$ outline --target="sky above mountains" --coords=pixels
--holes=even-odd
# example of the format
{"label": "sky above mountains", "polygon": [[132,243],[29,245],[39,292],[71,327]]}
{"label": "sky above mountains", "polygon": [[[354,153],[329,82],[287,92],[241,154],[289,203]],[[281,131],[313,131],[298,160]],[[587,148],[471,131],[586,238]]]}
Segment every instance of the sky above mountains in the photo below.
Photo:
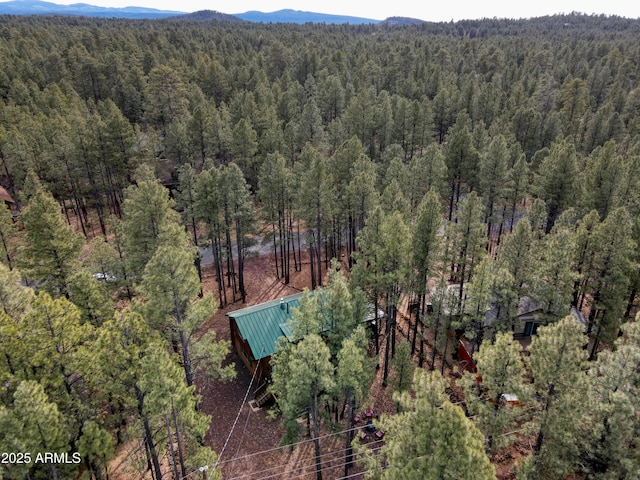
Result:
{"label": "sky above mountains", "polygon": [[320,2],[316,0],[135,0],[48,0],[60,4],[87,3],[93,5],[108,7],[120,7],[133,6],[185,12],[192,12],[202,10],[214,10],[224,13],[235,14],[253,10],[264,12],[271,12],[283,9],[289,9],[339,15],[346,15],[381,20],[395,16],[409,17],[436,22],[486,18],[526,18],[574,12],[593,14],[615,15],[630,18],[640,18],[640,2],[635,0],[541,0],[524,2],[499,0],[486,0],[482,3],[477,0],[440,1],[422,2],[414,0],[371,1],[353,0],[349,2],[342,0],[325,0]]}

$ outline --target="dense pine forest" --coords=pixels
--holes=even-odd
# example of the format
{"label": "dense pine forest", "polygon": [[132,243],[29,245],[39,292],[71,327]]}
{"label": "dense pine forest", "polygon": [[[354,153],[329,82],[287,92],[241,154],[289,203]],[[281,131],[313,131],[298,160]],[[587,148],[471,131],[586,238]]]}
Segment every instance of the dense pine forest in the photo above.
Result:
{"label": "dense pine forest", "polygon": [[[273,385],[287,443],[308,436],[314,440],[316,477],[322,479],[322,430],[345,430],[344,478],[496,478],[496,469],[515,443],[521,454],[504,479],[632,479],[640,477],[640,331],[636,317],[640,277],[640,22],[623,18],[574,14],[526,20],[495,19],[405,26],[291,25],[179,20],[128,20],[51,17],[0,17],[0,182],[6,207],[0,210],[0,479],[109,479],[111,462],[122,445],[135,443],[138,453],[128,460],[140,478],[187,478],[222,477],[205,436],[212,418],[200,409],[199,381],[232,382],[235,368],[226,361],[231,346],[206,325],[217,309],[255,303],[247,289],[246,265],[257,243],[268,247],[274,276],[287,285],[295,273],[307,271],[310,291],[295,314],[292,341],[282,343],[273,362]],[[376,367],[398,410],[381,418],[385,445],[373,450],[355,440],[353,417],[365,404]],[[370,330],[359,327],[369,304],[385,314]],[[525,305],[535,305],[535,331],[521,331]],[[454,368],[460,339],[468,344],[471,363]],[[205,251],[214,287],[202,287]],[[453,390],[465,393],[459,402],[448,396]],[[403,339],[398,322],[407,322]]]}

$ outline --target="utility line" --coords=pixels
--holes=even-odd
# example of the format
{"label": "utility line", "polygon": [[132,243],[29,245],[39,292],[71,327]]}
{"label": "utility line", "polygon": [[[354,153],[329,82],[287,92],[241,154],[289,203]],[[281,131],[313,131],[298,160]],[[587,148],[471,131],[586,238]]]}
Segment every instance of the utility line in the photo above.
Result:
{"label": "utility line", "polygon": [[[222,465],[229,462],[255,456],[280,450],[287,448],[292,448],[299,445],[311,442],[315,439],[312,438],[300,441],[291,444],[285,445],[249,454],[233,459],[226,460],[218,463]],[[355,431],[364,428],[364,424],[363,426],[353,427],[353,428],[327,434],[318,437],[318,439],[323,439],[329,437],[339,435],[351,431]]]}
{"label": "utility line", "polygon": [[[306,472],[291,477],[292,473],[309,468],[313,468],[316,466],[315,462],[300,466],[291,470],[286,470],[287,464],[267,468],[233,477],[227,480],[238,480],[251,475],[252,480],[266,480],[285,474],[287,475],[287,480],[311,473],[311,472]],[[339,450],[335,450],[331,452],[322,454],[323,461],[318,464],[320,465],[324,465],[320,470],[321,471],[344,467],[345,463],[343,460],[334,465],[326,465],[334,462],[344,454],[344,449],[342,448]],[[261,474],[269,472],[275,469],[282,469],[282,471],[275,474],[270,474],[266,476],[255,477],[256,474]],[[365,452],[353,453],[354,459],[353,463],[357,462],[358,456],[362,456]],[[369,449],[371,452],[375,452],[381,449],[384,445],[379,445]],[[325,456],[331,456],[340,454],[340,456],[326,460]]]}
{"label": "utility line", "polygon": [[[235,418],[234,422],[230,431],[217,459],[213,469],[215,471],[219,464],[223,454],[226,448],[236,426],[243,408],[248,397],[260,363],[260,360],[258,360],[249,385],[245,394],[241,405]],[[264,353],[264,344],[262,348],[262,353]]]}

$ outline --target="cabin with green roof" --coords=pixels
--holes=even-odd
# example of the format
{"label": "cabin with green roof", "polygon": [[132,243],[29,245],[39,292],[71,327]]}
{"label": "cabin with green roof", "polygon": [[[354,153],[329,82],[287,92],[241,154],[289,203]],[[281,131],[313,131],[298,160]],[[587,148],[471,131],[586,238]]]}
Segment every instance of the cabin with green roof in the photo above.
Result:
{"label": "cabin with green roof", "polygon": [[271,376],[270,357],[275,353],[277,340],[283,336],[292,339],[292,333],[290,323],[293,308],[299,308],[302,292],[292,295],[253,306],[227,313],[230,320],[231,341],[243,362],[251,372],[255,372],[259,385]]}
{"label": "cabin with green roof", "polygon": [[[303,292],[273,300],[260,304],[227,313],[230,322],[231,342],[248,370],[255,374],[257,385],[264,385],[271,377],[270,357],[276,352],[276,347],[279,337],[286,337],[290,342],[293,337],[291,325],[293,310],[300,307],[300,302]],[[385,316],[381,310],[375,315],[373,305],[369,305],[369,314],[362,321],[373,326]]]}

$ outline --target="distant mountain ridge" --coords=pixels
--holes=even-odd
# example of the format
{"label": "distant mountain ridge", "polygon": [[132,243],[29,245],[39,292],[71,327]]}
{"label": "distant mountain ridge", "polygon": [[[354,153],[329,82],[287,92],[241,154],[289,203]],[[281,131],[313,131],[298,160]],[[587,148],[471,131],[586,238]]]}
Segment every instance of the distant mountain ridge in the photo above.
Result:
{"label": "distant mountain ridge", "polygon": [[[297,24],[314,23],[337,24],[379,24],[384,22],[380,20],[351,16],[336,15],[285,9],[268,13],[256,11],[234,14],[227,14],[209,10],[205,10],[191,13],[178,11],[161,10],[150,8],[133,6],[120,8],[101,7],[83,3],[68,5],[61,5],[41,0],[12,0],[7,2],[0,2],[0,15],[57,15],[80,16],[109,18],[156,19],[175,17],[181,19],[199,21],[211,20],[228,21],[236,21],[241,20],[260,23],[292,23]],[[419,23],[423,21],[412,19],[402,19],[405,21],[409,20],[413,23]]]}
{"label": "distant mountain ridge", "polygon": [[49,2],[38,0],[12,0],[12,1],[0,3],[0,14],[13,15],[58,15],[81,16],[112,18],[149,19],[153,19],[164,18],[183,14],[183,12],[161,10],[150,8],[130,6],[132,7],[113,8],[96,6],[83,3],[79,3],[70,5],[61,5]]}
{"label": "distant mountain ridge", "polygon": [[236,16],[229,14],[227,14],[212,10],[202,10],[191,13],[186,13],[171,17],[172,19],[179,20],[183,20],[200,22],[211,21],[240,22],[244,22],[243,20]]}
{"label": "distant mountain ridge", "polygon": [[249,11],[244,13],[234,14],[237,17],[250,22],[269,23],[289,23],[302,24],[306,23],[349,24],[377,24],[382,22],[377,20],[359,17],[339,15],[326,14],[286,9],[277,11],[268,13],[257,11]]}

